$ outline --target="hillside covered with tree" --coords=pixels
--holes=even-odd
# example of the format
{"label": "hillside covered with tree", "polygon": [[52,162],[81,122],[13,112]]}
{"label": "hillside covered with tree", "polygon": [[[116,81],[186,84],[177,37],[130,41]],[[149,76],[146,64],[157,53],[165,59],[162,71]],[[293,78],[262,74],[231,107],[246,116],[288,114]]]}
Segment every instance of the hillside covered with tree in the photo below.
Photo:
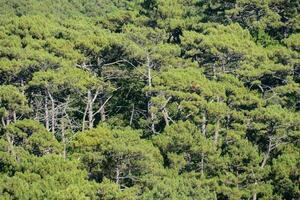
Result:
{"label": "hillside covered with tree", "polygon": [[0,200],[38,200],[42,199],[71,200],[95,199],[108,200],[249,200],[300,200],[300,1],[296,0],[0,0]]}

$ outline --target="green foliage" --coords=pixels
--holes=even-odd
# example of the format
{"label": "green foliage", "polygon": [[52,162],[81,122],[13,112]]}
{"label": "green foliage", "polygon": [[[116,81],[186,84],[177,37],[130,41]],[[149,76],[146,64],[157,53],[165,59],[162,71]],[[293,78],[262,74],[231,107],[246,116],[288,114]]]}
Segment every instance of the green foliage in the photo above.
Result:
{"label": "green foliage", "polygon": [[243,199],[300,199],[299,191],[300,85],[300,28],[299,1],[291,0],[82,0],[0,0],[0,199],[66,199],[141,200],[215,199],[220,200]]}
{"label": "green foliage", "polygon": [[74,161],[65,161],[59,156],[51,155],[40,157],[30,157],[21,161],[19,164],[22,170],[15,172],[13,176],[1,175],[0,178],[1,182],[0,187],[0,195],[5,199],[96,199],[96,191],[97,185],[94,183],[86,180],[87,172],[78,169],[78,164]]}
{"label": "green foliage", "polygon": [[5,131],[6,133],[5,134],[9,135],[11,139],[12,139],[15,146],[21,147],[28,151],[28,152],[37,156],[41,156],[54,153],[55,154],[59,153],[61,150],[61,146],[52,134],[46,130],[44,126],[35,121],[31,120],[21,120],[23,121],[18,121],[6,127]]}
{"label": "green foliage", "polygon": [[118,183],[123,187],[135,184],[138,180],[138,178],[146,174],[155,174],[157,169],[159,170],[162,160],[161,156],[158,150],[148,141],[140,139],[139,132],[126,128],[123,130],[115,130],[105,126],[100,126],[100,127],[78,134],[73,142],[74,155],[77,155],[83,162],[86,168],[89,170],[91,178],[99,181],[106,177]]}

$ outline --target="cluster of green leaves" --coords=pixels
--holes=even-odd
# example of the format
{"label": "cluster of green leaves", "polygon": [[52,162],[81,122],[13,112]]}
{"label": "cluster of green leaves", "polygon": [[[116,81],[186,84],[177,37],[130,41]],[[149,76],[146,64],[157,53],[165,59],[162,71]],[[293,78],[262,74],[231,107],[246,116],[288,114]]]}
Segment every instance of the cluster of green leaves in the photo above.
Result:
{"label": "cluster of green leaves", "polygon": [[0,0],[0,199],[69,199],[140,200],[215,199],[219,200],[236,199],[300,199],[300,13],[300,2],[295,0],[88,0]]}

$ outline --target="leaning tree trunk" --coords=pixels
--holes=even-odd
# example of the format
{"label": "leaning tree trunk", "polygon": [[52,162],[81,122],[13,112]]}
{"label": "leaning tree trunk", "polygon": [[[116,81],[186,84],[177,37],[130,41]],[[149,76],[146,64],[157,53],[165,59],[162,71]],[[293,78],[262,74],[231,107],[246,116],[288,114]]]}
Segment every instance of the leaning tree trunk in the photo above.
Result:
{"label": "leaning tree trunk", "polygon": [[[273,139],[269,138],[268,148],[266,153],[265,154],[262,162],[260,168],[261,168],[263,169],[267,163],[267,161],[269,157],[272,150],[272,145],[273,147],[272,140]],[[254,193],[252,200],[257,200],[257,193]],[[257,185],[257,181],[255,181],[255,185]]]}

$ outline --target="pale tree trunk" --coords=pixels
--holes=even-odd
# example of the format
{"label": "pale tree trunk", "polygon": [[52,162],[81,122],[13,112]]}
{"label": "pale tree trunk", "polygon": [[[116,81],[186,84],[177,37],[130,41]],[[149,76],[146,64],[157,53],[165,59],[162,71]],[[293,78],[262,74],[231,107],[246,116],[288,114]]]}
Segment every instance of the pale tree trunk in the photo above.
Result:
{"label": "pale tree trunk", "polygon": [[204,154],[202,151],[201,156],[201,174],[203,178],[204,175]]}
{"label": "pale tree trunk", "polygon": [[[220,129],[221,127],[220,128],[221,124],[220,125],[221,121],[221,120],[219,116],[217,116],[217,120],[215,126],[214,141],[215,147],[218,143],[218,141]],[[218,96],[217,98],[217,102],[220,102],[220,98]]]}
{"label": "pale tree trunk", "polygon": [[105,106],[105,105],[102,100],[102,98],[100,101],[101,105],[100,112],[101,120],[102,122],[106,121]]}
{"label": "pale tree trunk", "polygon": [[[272,150],[272,145],[273,147],[272,140],[273,139],[269,138],[268,148],[266,153],[265,154],[262,162],[260,168],[262,168],[262,170],[265,166]],[[257,200],[257,193],[254,193],[252,200]],[[256,180],[255,183],[256,186],[258,184]]]}
{"label": "pale tree trunk", "polygon": [[[147,55],[147,80],[149,89],[151,86],[152,88],[152,73],[151,75],[152,66],[149,55]],[[156,133],[154,121],[155,117],[154,113],[151,111],[152,105],[151,100],[150,101],[149,99],[148,105],[148,111],[151,123],[151,131],[154,133]],[[146,94],[150,100],[151,99],[151,95],[150,96],[148,92],[147,94]]]}
{"label": "pale tree trunk", "polygon": [[55,104],[54,98],[53,97],[49,91],[48,90],[48,95],[50,100],[51,106],[51,131],[53,135],[55,134],[56,120]]}
{"label": "pale tree trunk", "polygon": [[218,141],[219,134],[220,128],[220,119],[218,118],[215,125],[214,141],[214,144],[217,145]]}
{"label": "pale tree trunk", "polygon": [[163,108],[162,112],[166,126],[168,127],[170,123],[169,122],[169,116],[167,111],[166,108]]}
{"label": "pale tree trunk", "polygon": [[130,126],[132,126],[134,114],[135,109],[135,105],[133,103],[133,106],[130,119]]}
{"label": "pale tree trunk", "polygon": [[151,57],[147,56],[147,72],[148,82],[148,86],[151,87],[152,85],[152,81],[151,68],[152,68],[150,58]]}
{"label": "pale tree trunk", "polygon": [[269,142],[267,151],[264,156],[264,158],[262,162],[260,167],[263,168],[264,168],[266,164],[272,150],[272,140],[273,139],[269,138]]}
{"label": "pale tree trunk", "polygon": [[3,127],[7,126],[6,125],[6,121],[4,117],[2,117],[1,120]]}
{"label": "pale tree trunk", "polygon": [[88,111],[89,105],[89,103],[87,103],[85,109],[82,121],[82,131],[86,130],[85,129],[86,121],[86,116]]}
{"label": "pale tree trunk", "polygon": [[12,112],[13,118],[13,122],[16,123],[17,119],[16,112],[14,111]]}
{"label": "pale tree trunk", "polygon": [[212,67],[213,73],[213,79],[216,80],[217,79],[216,72],[216,68],[214,63],[213,65],[213,69]]}
{"label": "pale tree trunk", "polygon": [[150,111],[148,112],[150,112],[151,126],[151,131],[154,133],[156,133],[155,125],[154,121],[155,117],[154,113],[151,111],[151,104],[148,106]]}
{"label": "pale tree trunk", "polygon": [[50,130],[49,121],[49,116],[48,103],[48,99],[49,98],[45,97],[45,125],[47,130],[49,131]]}
{"label": "pale tree trunk", "polygon": [[[101,120],[102,122],[106,121],[106,117],[105,106],[113,96],[113,95],[109,96],[104,102],[101,100],[100,101],[101,105],[99,109],[95,112],[93,114],[93,119],[99,112],[100,114]],[[97,92],[95,96],[94,97],[93,103],[94,102],[96,97],[97,97],[98,93]]]}
{"label": "pale tree trunk", "polygon": [[169,97],[164,104],[160,109],[163,115],[164,120],[167,127],[171,124],[170,123],[171,117],[170,119],[168,111],[166,107],[169,102],[172,98],[173,97]]}
{"label": "pale tree trunk", "polygon": [[9,145],[9,152],[13,157],[14,159],[18,160],[16,156],[16,155],[13,142],[10,136],[9,137],[9,133],[6,133],[6,138]]}
{"label": "pale tree trunk", "polygon": [[65,125],[64,117],[61,121],[61,132],[62,136],[63,150],[63,157],[65,161],[66,159],[67,154],[66,149],[66,144],[65,129],[66,128]]}
{"label": "pale tree trunk", "polygon": [[13,112],[9,112],[8,116],[4,117],[1,118],[2,124],[4,127],[8,126],[10,124],[11,120],[12,119],[10,119],[13,114]]}
{"label": "pale tree trunk", "polygon": [[88,90],[88,122],[90,130],[92,127],[93,129],[93,108],[92,95],[90,90]]}
{"label": "pale tree trunk", "polygon": [[115,178],[116,184],[119,184],[120,180],[120,172],[119,167],[117,164],[116,170],[116,174]]}
{"label": "pale tree trunk", "polygon": [[[252,200],[257,200],[257,194],[256,192],[253,196]],[[257,182],[254,184],[257,185]]]}
{"label": "pale tree trunk", "polygon": [[204,136],[206,136],[206,125],[207,121],[206,117],[206,113],[204,110],[202,120],[202,124],[201,131]]}
{"label": "pale tree trunk", "polygon": [[99,91],[96,91],[93,97],[92,94],[91,90],[88,90],[86,107],[84,113],[82,121],[82,131],[86,130],[85,129],[86,121],[86,116],[88,116],[88,121],[89,129],[93,128],[94,124],[95,116],[100,113],[101,121],[106,121],[106,117],[105,106],[108,102],[113,96],[112,95],[107,98],[104,102],[101,99],[100,102],[101,106],[100,107],[97,111],[94,112],[93,108],[96,100],[99,95]]}
{"label": "pale tree trunk", "polygon": [[56,122],[55,109],[55,103],[53,99],[51,99],[51,125],[52,123],[51,130],[54,135],[55,133]]}

